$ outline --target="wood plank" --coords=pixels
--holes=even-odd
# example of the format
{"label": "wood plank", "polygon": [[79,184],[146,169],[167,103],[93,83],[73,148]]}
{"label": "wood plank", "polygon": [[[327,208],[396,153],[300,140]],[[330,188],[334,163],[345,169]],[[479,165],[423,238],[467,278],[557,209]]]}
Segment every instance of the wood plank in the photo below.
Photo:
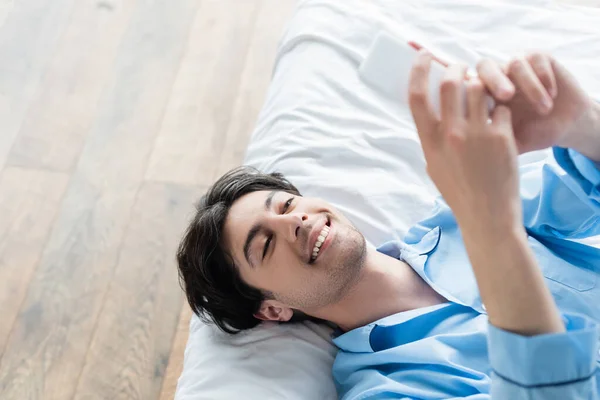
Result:
{"label": "wood plank", "polygon": [[119,262],[94,334],[74,399],[153,399],[158,398],[177,325],[183,299],[183,294],[178,283],[177,269],[174,257],[179,240],[194,210],[193,205],[200,193],[198,189],[159,183],[146,183],[140,192],[134,208],[133,216],[119,256]]}
{"label": "wood plank", "polygon": [[261,8],[257,17],[256,26],[253,39],[250,45],[246,62],[229,125],[223,140],[216,142],[213,150],[221,154],[219,163],[213,165],[211,176],[213,180],[218,178],[226,172],[242,163],[250,136],[254,128],[256,119],[263,105],[266,92],[271,79],[272,70],[278,44],[284,28],[285,24],[291,15],[295,5],[296,0],[262,0]]}
{"label": "wood plank", "polygon": [[58,42],[68,20],[74,0],[37,0],[19,1],[15,0],[11,9],[6,10],[6,20],[0,28],[0,120],[2,124],[0,138],[0,169],[4,166],[7,157],[22,123],[45,67]]}
{"label": "wood plank", "polygon": [[11,335],[0,365],[0,396],[3,400],[16,399],[64,399],[73,397],[77,382],[107,288],[114,271],[120,246],[130,219],[132,208],[162,116],[197,6],[197,0],[179,0],[174,2],[149,0],[140,2],[116,59],[115,69],[108,86],[110,90],[103,99],[98,117],[87,140],[69,186],[55,225]]}
{"label": "wood plank", "polygon": [[136,4],[137,0],[126,0],[118,2],[78,2],[74,8],[70,22],[40,84],[40,90],[34,98],[7,160],[7,164],[63,171],[71,171],[81,152],[84,141],[97,114],[97,109],[101,95],[108,82],[119,44]]}
{"label": "wood plank", "polygon": [[164,376],[163,383],[159,400],[170,400],[174,399],[175,394],[179,377],[180,377],[183,370],[184,354],[189,336],[189,329],[192,312],[187,302],[184,302],[180,315],[178,326],[175,334],[167,368]]}
{"label": "wood plank", "polygon": [[31,278],[45,245],[64,193],[69,178],[66,174],[12,167],[7,167],[0,175],[0,313],[2,320],[0,327],[0,358],[2,358],[9,334],[27,291]]}
{"label": "wood plank", "polygon": [[257,1],[217,0],[204,0],[193,27],[191,38],[174,86],[161,130],[157,138],[146,176],[150,180],[174,182],[185,184],[208,184],[212,179],[211,172],[217,162],[220,154],[216,149],[226,131],[230,120],[233,103],[236,95],[254,24]]}

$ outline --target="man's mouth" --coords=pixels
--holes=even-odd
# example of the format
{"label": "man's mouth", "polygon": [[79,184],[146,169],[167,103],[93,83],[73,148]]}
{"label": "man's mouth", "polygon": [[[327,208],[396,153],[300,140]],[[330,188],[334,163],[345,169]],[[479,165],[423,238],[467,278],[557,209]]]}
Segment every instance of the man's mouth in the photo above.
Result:
{"label": "man's mouth", "polygon": [[326,240],[330,233],[331,227],[330,229],[330,224],[329,219],[319,233],[315,241],[312,249],[312,253],[310,259],[310,263],[314,263],[317,259]]}

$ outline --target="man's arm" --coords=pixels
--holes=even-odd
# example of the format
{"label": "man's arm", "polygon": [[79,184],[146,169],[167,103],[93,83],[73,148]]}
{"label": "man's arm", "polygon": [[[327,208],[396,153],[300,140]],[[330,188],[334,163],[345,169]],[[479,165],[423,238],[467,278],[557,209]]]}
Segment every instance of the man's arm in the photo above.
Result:
{"label": "man's arm", "polygon": [[[432,55],[421,53],[412,71],[409,100],[427,162],[428,173],[453,211],[462,232],[466,247],[491,324],[489,338],[490,360],[493,370],[492,396],[498,398],[573,398],[573,394],[593,398],[596,388],[594,371],[597,346],[598,325],[586,319],[574,324],[562,319],[529,246],[523,225],[517,162],[517,150],[537,145],[530,129],[540,124],[529,125],[522,121],[515,125],[508,107],[497,106],[489,123],[482,85],[477,79],[467,83],[466,108],[462,89],[465,67],[450,66],[441,88],[441,119],[436,117],[429,102],[427,80]],[[559,140],[564,133],[556,129],[552,134],[553,140]],[[513,130],[515,126],[521,129],[520,141]],[[577,116],[568,104],[568,114]],[[550,120],[560,118],[550,113]]]}
{"label": "man's arm", "polygon": [[522,211],[520,199],[516,141],[514,137],[510,110],[504,106],[496,107],[489,124],[484,85],[476,78],[466,83],[466,100],[462,89],[466,66],[454,65],[449,67],[440,89],[441,119],[436,116],[429,98],[428,79],[432,56],[422,50],[412,70],[409,91],[409,101],[426,159],[428,173],[453,212],[462,231],[467,251],[472,264],[482,300],[486,305],[490,321],[499,328],[526,335],[559,332],[564,330],[559,314],[530,248],[522,224]]}
{"label": "man's arm", "polygon": [[[528,243],[525,231],[521,225],[509,224],[490,218],[479,218],[475,215],[468,221],[460,225],[468,255],[473,267],[482,300],[486,307],[490,323],[498,328],[530,337],[538,334],[564,332],[564,327],[555,304]],[[503,219],[507,216],[498,214],[497,219]]]}
{"label": "man's arm", "polygon": [[[482,218],[474,216],[461,224],[464,241],[476,275],[479,273],[478,284],[492,324],[498,328],[528,336],[564,330],[562,323],[554,320],[554,328],[548,327],[545,317],[551,313],[557,314],[555,308],[550,306],[553,302],[528,244],[527,236],[522,223],[506,225],[503,220],[514,221],[502,215],[493,213]],[[539,192],[523,200],[525,228],[535,233],[541,233],[544,229],[546,235],[556,237],[558,231],[572,237],[588,236],[597,232],[600,227],[600,223],[594,223],[600,215],[600,171],[594,163],[567,149],[555,148],[554,152],[559,163],[567,172],[566,176],[546,165],[541,175],[537,173],[528,178],[541,180]],[[595,103],[576,125],[580,133],[571,135],[578,139],[578,151],[600,161],[600,105]],[[538,305],[531,299],[538,296],[547,298]],[[560,199],[560,210],[552,203],[551,198]],[[509,285],[500,284],[510,278],[517,281]],[[540,307],[551,307],[537,315]],[[514,303],[512,307],[507,306],[506,299]]]}
{"label": "man's arm", "polygon": [[523,227],[496,231],[497,235],[477,228],[484,220],[470,226],[463,224],[461,228],[470,259],[476,276],[482,299],[486,306],[489,319],[488,334],[489,358],[492,372],[491,399],[546,399],[551,398],[570,399],[575,398],[596,399],[596,357],[600,332],[595,322],[583,316],[566,314],[560,318],[549,319],[548,315],[560,317],[531,252]]}
{"label": "man's arm", "polygon": [[[524,224],[529,233],[552,245],[557,254],[577,252],[572,243],[567,246],[559,245],[567,238],[581,238],[596,235],[600,232],[600,172],[597,162],[600,158],[600,105],[594,102],[584,93],[571,75],[553,59],[546,59],[547,67],[545,85],[516,80],[521,86],[530,85],[529,92],[535,87],[545,86],[550,92],[552,84],[560,89],[554,96],[554,109],[541,115],[534,115],[533,107],[523,107],[523,101],[512,100],[527,121],[513,125],[519,144],[527,150],[542,148],[549,144],[571,147],[576,151],[555,146],[554,155],[562,169],[550,164],[530,166],[523,169],[521,179],[523,200]],[[526,304],[513,310],[516,315],[504,315],[503,320],[520,325],[502,327],[498,322],[497,311],[510,311],[501,304],[494,315],[487,306],[490,319],[488,339],[489,357],[494,376],[491,393],[493,398],[597,398],[596,358],[599,333],[598,324],[586,317],[575,315],[562,315],[565,332],[549,333],[522,330],[523,326],[518,320],[519,313],[527,304],[527,299],[522,296],[527,287],[514,292],[517,301]],[[509,239],[504,243],[500,238],[493,241],[472,234],[478,231],[466,228],[465,242],[473,249],[468,253],[476,266],[486,262],[490,268],[479,272],[487,275],[478,281],[480,289],[495,268],[504,269],[498,264],[507,262],[517,269],[532,262],[519,263],[520,254],[527,254],[527,242],[522,239]],[[491,295],[493,299],[501,298],[501,287],[505,281],[500,277],[487,292],[493,292],[493,288],[500,289]],[[512,251],[493,244],[516,242]],[[544,325],[536,321],[532,327]],[[545,74],[539,68],[535,73]],[[547,142],[549,137],[556,142]]]}

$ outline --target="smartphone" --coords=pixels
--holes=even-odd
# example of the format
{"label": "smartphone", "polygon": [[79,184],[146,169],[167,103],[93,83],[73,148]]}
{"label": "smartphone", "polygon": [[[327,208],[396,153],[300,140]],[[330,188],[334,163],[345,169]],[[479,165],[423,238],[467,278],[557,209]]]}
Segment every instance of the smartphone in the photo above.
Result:
{"label": "smartphone", "polygon": [[[408,43],[401,40],[382,30],[374,40],[365,58],[359,67],[359,74],[362,80],[375,89],[382,92],[400,102],[408,104],[408,92],[410,72],[418,54],[417,50]],[[436,113],[440,116],[440,86],[445,73],[446,66],[439,62],[432,61],[429,79],[429,90],[430,100]],[[491,112],[495,105],[494,100],[488,95],[488,108]],[[475,75],[471,70],[469,75]],[[465,84],[462,89],[465,90]]]}

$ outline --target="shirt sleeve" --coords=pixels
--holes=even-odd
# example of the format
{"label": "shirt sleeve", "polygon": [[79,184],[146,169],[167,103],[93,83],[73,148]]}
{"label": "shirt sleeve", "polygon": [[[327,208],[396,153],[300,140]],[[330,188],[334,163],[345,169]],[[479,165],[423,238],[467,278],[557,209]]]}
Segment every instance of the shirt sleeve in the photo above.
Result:
{"label": "shirt sleeve", "polygon": [[564,314],[563,318],[567,332],[556,334],[546,334],[528,337],[522,336],[499,329],[490,324],[488,337],[489,357],[492,370],[491,399],[598,399],[597,387],[596,364],[599,333],[598,324],[589,318],[575,314]]}
{"label": "shirt sleeve", "polygon": [[524,224],[530,234],[539,238],[568,239],[579,239],[600,235],[600,171],[595,163],[571,149],[553,148],[554,159],[547,162],[521,167],[521,195],[523,203]]}

